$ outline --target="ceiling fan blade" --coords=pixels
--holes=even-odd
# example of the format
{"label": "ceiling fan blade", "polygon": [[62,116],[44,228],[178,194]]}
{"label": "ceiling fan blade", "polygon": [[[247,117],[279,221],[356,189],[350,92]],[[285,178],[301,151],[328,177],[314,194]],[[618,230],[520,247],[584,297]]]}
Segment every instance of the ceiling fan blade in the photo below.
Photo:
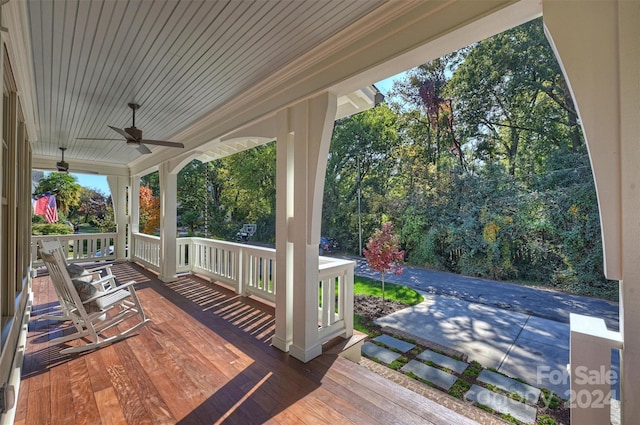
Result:
{"label": "ceiling fan blade", "polygon": [[126,140],[129,140],[138,141],[135,139],[129,134],[123,130],[122,129],[111,126],[107,126],[118,133],[123,136]]}
{"label": "ceiling fan blade", "polygon": [[144,139],[140,141],[143,143],[154,145],[165,146],[179,148],[184,148],[184,144],[179,142],[178,142],[151,140]]}
{"label": "ceiling fan blade", "polygon": [[153,152],[147,147],[144,144],[140,143],[136,148],[140,153],[145,154],[149,154]]}

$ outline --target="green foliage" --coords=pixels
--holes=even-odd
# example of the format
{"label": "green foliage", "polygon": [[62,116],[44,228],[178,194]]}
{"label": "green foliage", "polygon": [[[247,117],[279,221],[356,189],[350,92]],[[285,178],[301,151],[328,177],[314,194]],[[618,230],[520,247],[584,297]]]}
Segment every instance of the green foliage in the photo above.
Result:
{"label": "green foliage", "polygon": [[537,425],[556,425],[557,421],[553,418],[548,415],[544,414],[542,415],[538,415],[536,422]]}
{"label": "green foliage", "polygon": [[399,370],[410,361],[405,356],[400,356],[400,357],[389,364],[389,367],[394,370]]}
{"label": "green foliage", "polygon": [[546,388],[541,388],[542,395],[541,400],[542,404],[550,409],[556,409],[560,406],[562,402],[560,398],[553,392]]}
{"label": "green foliage", "polygon": [[[408,263],[439,270],[494,279],[533,282],[568,292],[614,299],[618,296],[617,283],[604,279],[598,204],[587,151],[571,96],[552,51],[545,38],[541,20],[537,19],[412,70],[395,83],[387,105],[341,120],[336,124],[328,160],[323,211],[322,234],[336,238],[347,252],[358,253],[358,223],[360,218],[364,235],[370,235],[385,216],[397,226]],[[361,215],[357,209],[359,191],[361,195]]]}
{"label": "green foliage", "polygon": [[507,413],[506,413],[499,416],[503,419],[508,422],[516,424],[520,424],[521,422],[517,419],[511,415]]}
{"label": "green foliage", "polygon": [[462,375],[472,379],[473,379],[477,378],[484,368],[483,367],[480,363],[474,360],[469,365],[465,370]]}
{"label": "green foliage", "polygon": [[353,318],[353,329],[359,332],[361,332],[365,334],[369,334],[369,330],[373,326],[373,322],[366,320],[361,316],[354,313]]}
{"label": "green foliage", "polygon": [[106,229],[115,228],[113,221],[113,211],[110,198],[104,195],[101,191],[80,186],[78,194],[78,203],[69,207],[68,214],[68,220],[78,225],[82,223],[94,225]]}
{"label": "green foliage", "polygon": [[69,226],[62,223],[45,223],[41,224],[32,224],[32,235],[36,236],[43,235],[53,235],[57,234],[61,235],[66,234],[73,234],[73,229]]}
{"label": "green foliage", "polygon": [[472,384],[463,379],[458,379],[451,387],[448,392],[448,394],[459,399],[462,399],[466,393],[471,389]]}
{"label": "green foliage", "polygon": [[71,207],[78,205],[80,201],[81,186],[76,182],[76,178],[74,176],[64,173],[58,173],[54,172],[45,176],[39,181],[34,189],[34,194],[43,194],[48,192],[54,194],[56,197],[57,208],[62,212],[67,213]]}
{"label": "green foliage", "polygon": [[111,205],[107,205],[103,213],[93,218],[92,222],[98,229],[100,233],[115,232],[116,230],[116,225],[113,212],[113,209]]}

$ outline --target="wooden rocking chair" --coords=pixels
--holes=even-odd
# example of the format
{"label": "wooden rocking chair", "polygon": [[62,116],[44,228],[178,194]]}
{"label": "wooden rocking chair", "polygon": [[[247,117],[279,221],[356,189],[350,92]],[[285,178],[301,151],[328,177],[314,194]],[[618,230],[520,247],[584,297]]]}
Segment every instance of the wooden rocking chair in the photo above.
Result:
{"label": "wooden rocking chair", "polygon": [[[82,338],[87,343],[62,349],[61,354],[74,353],[95,349],[127,337],[150,320],[145,316],[142,306],[134,288],[135,280],[119,286],[112,281],[110,288],[105,291],[96,291],[96,294],[86,299],[82,300],[67,271],[66,264],[59,251],[54,250],[50,254],[40,249],[40,254],[46,266],[64,312],[75,327],[76,332],[51,340],[54,345]],[[129,319],[136,319],[135,323],[125,331],[118,331],[108,336],[102,335],[106,331]]]}

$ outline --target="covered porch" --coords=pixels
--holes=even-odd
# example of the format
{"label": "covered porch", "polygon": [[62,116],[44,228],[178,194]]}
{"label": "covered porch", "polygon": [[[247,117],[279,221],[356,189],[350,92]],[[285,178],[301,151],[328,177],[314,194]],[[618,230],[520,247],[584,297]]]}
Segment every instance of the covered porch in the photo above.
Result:
{"label": "covered porch", "polygon": [[[245,297],[253,297],[271,305],[277,312],[277,278],[278,272],[275,249],[203,238],[189,237],[176,239],[175,277],[169,282],[179,281],[186,275],[196,275],[204,279],[224,285],[236,294]],[[348,339],[353,335],[353,290],[354,262],[338,258],[318,257],[318,281],[312,298],[317,310],[317,322],[315,332],[307,336],[309,343],[322,349],[322,345],[337,337]],[[80,263],[115,260],[121,253],[116,250],[120,246],[118,233],[44,236],[32,236],[31,260],[34,267],[43,266],[37,251],[42,241],[59,240],[70,263]],[[165,258],[161,258],[161,237],[137,233],[130,238],[131,251],[129,261],[139,264],[157,275],[161,273],[161,262],[172,262]]]}
{"label": "covered porch", "polygon": [[138,293],[152,322],[131,337],[96,351],[79,355],[59,355],[60,348],[47,342],[59,334],[61,323],[37,319],[55,306],[55,296],[47,275],[43,273],[33,281],[34,298],[24,359],[23,376],[15,419],[15,424],[66,423],[177,423],[186,424],[237,423],[248,424],[271,423],[381,424],[396,423],[429,424],[464,424],[491,423],[491,415],[453,399],[460,405],[450,407],[464,411],[465,416],[377,375],[364,367],[329,352],[307,363],[300,362],[269,345],[276,329],[273,306],[238,295],[233,291],[193,275],[182,275],[175,282],[163,283],[154,273],[128,261],[114,265],[114,272],[120,280],[136,279]]}
{"label": "covered porch", "polygon": [[[88,422],[97,398],[104,397],[104,406],[125,417],[152,414],[141,422],[176,422],[203,408],[204,416],[245,415],[253,404],[262,419],[320,417],[319,422],[348,418],[345,422],[390,422],[388,412],[409,422],[431,421],[428,410],[439,411],[437,406],[424,406],[408,393],[387,405],[385,398],[397,389],[334,356],[320,356],[325,337],[349,334],[347,271],[339,304],[333,305],[332,285],[321,284],[325,265],[328,279],[339,279],[335,269],[318,258],[324,175],[334,119],[374,105],[371,84],[541,15],[577,107],[589,149],[599,201],[607,278],[620,281],[620,332],[609,332],[598,319],[573,318],[571,370],[581,367],[596,371],[609,366],[612,349],[620,349],[622,421],[635,424],[640,417],[640,339],[634,330],[640,326],[640,225],[637,217],[640,206],[640,119],[639,36],[640,6],[637,0],[609,0],[586,2],[513,0],[422,2],[371,1],[283,2],[211,2],[166,2],[158,9],[150,2],[40,2],[32,0],[0,2],[3,86],[2,207],[0,211],[0,311],[3,323],[0,374],[3,386],[20,394],[18,412],[10,397],[0,397],[1,423],[43,419],[71,411],[69,397],[91,392],[82,421]],[[33,333],[30,342],[43,356],[24,356],[27,375],[21,379],[26,321],[32,307],[40,305],[40,291],[47,291],[32,274],[29,173],[33,169],[55,171],[61,147],[65,147],[70,167],[108,175],[118,229],[113,239],[114,253],[104,252],[104,258],[141,263],[158,272],[157,290],[141,289],[155,321],[137,337],[76,359],[61,359]],[[273,140],[277,143],[276,252],[250,252],[247,262],[234,248],[195,240],[183,244],[176,236],[176,173],[193,158],[208,161]],[[215,319],[194,320],[207,310],[177,296],[174,307],[156,308],[171,298],[163,290],[191,278],[181,275],[185,267],[231,286],[242,295],[258,293],[275,301],[271,345],[231,337],[237,333]],[[150,155],[140,155],[122,139],[113,143],[89,143],[81,138],[113,136],[106,125],[129,126],[128,102],[140,103],[148,114],[140,124],[149,138],[183,142],[184,152],[156,146]],[[161,190],[160,238],[140,235],[137,196],[141,176],[158,170]],[[182,382],[167,384],[168,392],[158,395],[165,366],[158,372],[142,370],[160,357],[192,384],[190,393],[180,393]],[[587,405],[574,408],[574,424],[606,423],[609,409]],[[193,349],[183,351],[177,344],[199,348],[202,340],[218,341],[197,355],[215,367],[198,368]],[[196,336],[163,348],[163,332],[183,331]],[[114,401],[133,402],[138,391],[150,396],[123,413]],[[604,388],[600,384],[574,387],[591,398]],[[170,398],[176,394],[198,401],[176,407]],[[275,382],[276,369],[282,378],[265,400],[265,383]],[[275,257],[275,277],[264,279],[264,275]],[[129,263],[121,263],[137,274],[147,275]],[[202,373],[209,388],[196,382]],[[51,361],[59,366],[47,368],[38,365]],[[265,407],[277,398],[275,412]],[[252,366],[260,356],[265,356],[261,366]],[[124,380],[131,369],[141,373]],[[327,395],[324,385],[337,385]],[[457,418],[439,423],[464,423]]]}

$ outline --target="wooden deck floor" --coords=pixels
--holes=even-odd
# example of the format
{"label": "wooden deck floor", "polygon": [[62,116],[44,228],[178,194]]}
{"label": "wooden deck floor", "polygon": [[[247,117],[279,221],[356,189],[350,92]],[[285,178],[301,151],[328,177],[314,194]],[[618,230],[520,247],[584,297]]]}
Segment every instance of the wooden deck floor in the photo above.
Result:
{"label": "wooden deck floor", "polygon": [[274,312],[272,308],[252,300],[240,297],[223,288],[192,276],[185,276],[170,284],[161,283],[153,274],[134,264],[125,263],[115,265],[114,271],[121,283],[135,278],[140,297],[151,322],[129,338],[92,352],[65,356],[59,354],[60,346],[50,346],[49,339],[60,335],[60,322],[38,320],[38,316],[50,310],[55,304],[55,295],[47,276],[34,279],[34,302],[15,420],[15,424],[264,424],[470,424],[474,422],[379,376],[359,365],[334,355],[326,354],[305,364],[270,346],[270,339],[274,331]]}

